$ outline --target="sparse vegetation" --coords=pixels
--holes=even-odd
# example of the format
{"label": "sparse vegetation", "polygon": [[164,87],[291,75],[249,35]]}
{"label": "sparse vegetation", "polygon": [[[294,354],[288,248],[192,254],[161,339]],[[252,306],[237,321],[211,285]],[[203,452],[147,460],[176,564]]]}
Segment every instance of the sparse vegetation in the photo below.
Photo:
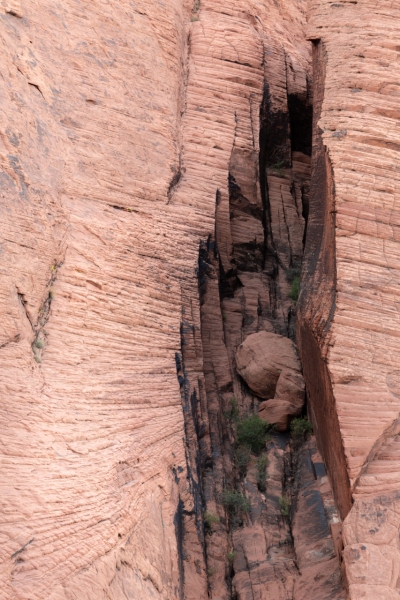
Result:
{"label": "sparse vegetation", "polygon": [[262,419],[254,413],[253,415],[246,417],[237,423],[237,439],[239,446],[241,445],[249,447],[254,454],[258,455],[263,449],[269,437],[268,433],[270,426],[266,421]]}
{"label": "sparse vegetation", "polygon": [[231,551],[227,553],[227,558],[229,563],[232,564],[234,561],[237,554],[237,552],[235,551]]}
{"label": "sparse vegetation", "polygon": [[286,162],[282,160],[269,167],[278,177],[283,178],[285,177],[285,172],[284,174],[283,168],[285,163]]}
{"label": "sparse vegetation", "polygon": [[39,338],[37,338],[34,343],[35,347],[39,349],[43,349],[45,345],[43,340]]}
{"label": "sparse vegetation", "polygon": [[34,353],[34,360],[38,363],[40,364],[41,363],[41,359],[39,355]]}
{"label": "sparse vegetation", "polygon": [[289,297],[295,302],[297,302],[299,296],[300,288],[300,276],[299,278],[298,276],[293,279],[290,292],[289,293]]}
{"label": "sparse vegetation", "polygon": [[220,520],[219,516],[212,513],[208,511],[205,511],[204,516],[204,521],[206,526],[208,530],[212,533],[212,526],[215,524],[220,522]]}
{"label": "sparse vegetation", "polygon": [[292,420],[290,427],[291,433],[293,438],[297,441],[304,441],[309,435],[313,433],[313,428],[312,424],[308,419],[304,417],[299,417],[301,418],[296,418]]}
{"label": "sparse vegetation", "polygon": [[279,499],[280,511],[282,515],[282,516],[287,517],[289,516],[290,510],[290,504],[286,498],[282,496]]}
{"label": "sparse vegetation", "polygon": [[266,490],[267,473],[266,471],[268,464],[268,460],[267,456],[264,452],[257,460],[257,482],[258,488],[261,492],[265,492]]}
{"label": "sparse vegetation", "polygon": [[50,288],[49,291],[48,295],[49,299],[53,299],[54,297],[54,292],[53,288]]}
{"label": "sparse vegetation", "polygon": [[232,516],[238,515],[241,513],[248,513],[251,507],[250,502],[243,494],[236,490],[232,489],[224,489],[221,496],[222,503],[228,510]]}
{"label": "sparse vegetation", "polygon": [[285,272],[286,278],[289,283],[293,282],[295,278],[300,278],[301,272],[301,266],[293,266],[285,270]]}
{"label": "sparse vegetation", "polygon": [[250,447],[245,445],[241,445],[236,448],[234,455],[235,462],[238,468],[240,477],[244,477],[247,471],[247,467],[250,460],[251,451]]}
{"label": "sparse vegetation", "polygon": [[210,566],[207,570],[207,576],[210,577],[214,575],[215,573],[215,568],[211,567]]}
{"label": "sparse vegetation", "polygon": [[236,397],[232,397],[229,401],[229,408],[226,412],[225,410],[224,416],[229,420],[233,422],[237,422],[239,419],[239,410],[238,403]]}

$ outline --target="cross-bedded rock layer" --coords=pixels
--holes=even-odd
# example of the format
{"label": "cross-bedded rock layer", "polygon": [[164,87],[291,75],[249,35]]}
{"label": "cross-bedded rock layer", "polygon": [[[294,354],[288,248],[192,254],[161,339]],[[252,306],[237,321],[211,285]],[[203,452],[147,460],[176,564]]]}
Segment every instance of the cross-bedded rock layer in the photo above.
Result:
{"label": "cross-bedded rock layer", "polygon": [[[309,199],[310,44],[305,40],[305,0],[210,0],[117,0],[65,1],[1,0],[0,167],[2,206],[0,270],[1,430],[0,596],[1,600],[177,599],[194,600],[239,598],[343,598],[343,592],[329,526],[335,505],[311,441],[302,451],[294,484],[293,537],[277,501],[287,491],[283,477],[290,453],[280,437],[268,449],[270,483],[265,497],[257,488],[254,458],[240,486],[253,505],[244,527],[230,534],[220,499],[223,486],[234,482],[233,435],[224,415],[233,393],[245,412],[259,402],[234,371],[234,354],[247,335],[263,330],[293,337],[296,322],[287,271],[299,269],[310,207],[299,341],[321,447],[343,517],[356,499],[344,525],[344,566],[352,600],[398,597],[398,422],[400,389],[398,335],[398,148],[398,9],[393,2],[311,0],[309,34],[314,43],[315,111],[313,185]],[[205,536],[203,509],[219,515],[213,536]],[[322,516],[315,532],[315,514]]]}
{"label": "cross-bedded rock layer", "polygon": [[399,6],[391,1],[374,2],[368,0],[332,2],[317,0],[310,2],[309,38],[314,42],[315,105],[314,146],[310,207],[310,222],[303,291],[300,299],[301,313],[299,335],[302,358],[321,445],[343,517],[350,511],[344,525],[344,563],[351,599],[368,598],[392,599],[398,596],[398,490],[397,471],[400,457],[397,440],[400,403],[398,368],[400,358],[399,331],[399,286],[400,196],[399,153],[400,149],[398,65],[399,57]]}

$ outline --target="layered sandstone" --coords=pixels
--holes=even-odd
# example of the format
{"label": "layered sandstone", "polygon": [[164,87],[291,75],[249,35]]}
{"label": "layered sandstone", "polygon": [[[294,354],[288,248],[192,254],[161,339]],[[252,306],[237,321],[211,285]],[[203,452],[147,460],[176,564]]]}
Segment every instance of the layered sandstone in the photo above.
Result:
{"label": "layered sandstone", "polygon": [[[312,87],[311,44],[306,38],[306,0],[195,0],[50,1],[4,0],[0,2],[2,74],[0,115],[2,220],[1,225],[1,428],[0,596],[1,600],[140,599],[214,600],[344,598],[339,559],[353,600],[397,597],[399,557],[398,407],[400,395],[397,332],[399,190],[396,159],[399,147],[396,69],[399,10],[392,2],[311,0],[307,35],[313,41],[314,115],[312,180],[310,185]],[[298,339],[321,457],[313,440],[291,446],[287,435],[275,434],[265,450],[267,486],[260,487],[257,457],[251,456],[245,475],[238,470],[232,406],[243,416],[263,408],[263,394],[238,374],[235,352],[253,334],[294,339],[297,310],[290,282],[300,271],[306,241]],[[236,527],[221,500],[223,491],[233,486],[249,500],[251,509]],[[281,423],[301,411],[302,397],[300,401]],[[334,502],[346,519],[342,530]],[[205,511],[214,518],[212,528],[204,520]]]}
{"label": "layered sandstone", "polygon": [[351,600],[398,598],[399,530],[398,511],[398,423],[400,404],[398,367],[400,358],[398,305],[400,277],[399,265],[400,183],[398,162],[400,146],[398,69],[400,12],[397,4],[384,0],[378,3],[367,0],[332,2],[317,0],[311,2],[308,35],[314,44],[315,104],[314,147],[310,212],[303,291],[300,298],[301,316],[298,333],[302,358],[318,435],[342,514],[346,519],[344,527],[344,566]]}

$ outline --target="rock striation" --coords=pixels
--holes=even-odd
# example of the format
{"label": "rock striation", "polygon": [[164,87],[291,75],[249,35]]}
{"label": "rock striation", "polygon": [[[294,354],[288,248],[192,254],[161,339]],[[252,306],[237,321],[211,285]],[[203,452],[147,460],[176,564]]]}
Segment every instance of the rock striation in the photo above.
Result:
{"label": "rock striation", "polygon": [[[0,131],[0,186],[2,213],[0,228],[0,452],[0,600],[230,600],[391,599],[399,597],[400,389],[398,330],[399,121],[397,72],[400,11],[393,1],[221,0],[63,0],[0,0],[0,52],[2,60]],[[276,426],[259,455],[237,442],[238,422],[255,413]],[[316,436],[284,434],[294,416],[304,415],[305,384]]]}
{"label": "rock striation", "polygon": [[301,355],[319,440],[342,516],[346,518],[343,530],[344,566],[351,599],[368,598],[392,599],[398,595],[397,565],[399,560],[397,507],[399,488],[397,479],[399,398],[398,387],[399,342],[398,292],[400,280],[398,264],[399,245],[398,222],[400,209],[398,103],[399,94],[396,67],[398,61],[399,7],[391,2],[332,2],[318,0],[310,2],[308,36],[314,46],[314,108],[313,159],[310,199],[310,212],[298,331]]}

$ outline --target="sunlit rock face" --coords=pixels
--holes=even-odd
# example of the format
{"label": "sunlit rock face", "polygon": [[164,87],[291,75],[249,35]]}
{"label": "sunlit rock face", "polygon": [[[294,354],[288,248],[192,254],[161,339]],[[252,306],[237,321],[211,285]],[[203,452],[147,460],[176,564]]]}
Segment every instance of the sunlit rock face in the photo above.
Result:
{"label": "sunlit rock face", "polygon": [[398,439],[400,402],[399,371],[400,358],[399,331],[400,248],[399,99],[397,64],[399,57],[399,6],[387,1],[332,2],[315,0],[310,3],[308,36],[314,43],[314,111],[313,158],[309,222],[303,290],[300,297],[299,345],[319,439],[343,517],[348,514],[343,530],[344,566],[351,599],[368,598],[393,599],[398,594],[399,532],[398,497],[400,492]]}
{"label": "sunlit rock face", "polygon": [[[272,2],[243,1],[233,8],[229,2],[141,1],[113,0],[109,2],[4,0],[0,5],[2,74],[1,87],[1,310],[1,499],[1,599],[200,598],[208,597],[200,487],[201,465],[196,465],[197,434],[183,420],[190,412],[189,400],[204,381],[197,272],[199,244],[215,232],[216,196],[222,195],[221,209],[227,206],[229,167],[243,186],[254,187],[252,202],[262,202],[257,190],[260,107],[264,92],[265,51],[276,57],[269,65],[275,85],[281,78],[285,47],[291,90],[306,94],[309,53],[304,36],[304,3],[290,2],[280,9]],[[247,219],[234,222],[235,241],[246,243],[256,229],[262,235],[260,221]],[[193,350],[182,363],[182,338],[189,331]]]}
{"label": "sunlit rock face", "polygon": [[[398,71],[400,14],[393,1],[261,0],[131,0],[41,0],[1,0],[0,223],[0,499],[0,600],[228,600],[237,598],[343,599],[346,594],[340,574],[339,554],[351,600],[397,598],[398,583],[400,358],[398,301],[399,269]],[[246,386],[236,370],[235,352],[246,339],[261,332],[294,340],[297,320],[297,339],[320,456],[312,438],[299,449],[278,433],[266,448],[267,487],[260,486],[258,457],[251,457],[245,477],[237,477],[233,407],[242,416],[278,399],[277,429],[286,429],[291,418],[302,410],[302,381],[296,357],[297,398],[293,412],[281,411],[293,378],[281,382],[281,398],[268,398]],[[237,485],[252,507],[236,530],[221,498],[224,487]],[[300,271],[305,246],[299,301],[290,290]],[[293,495],[292,508],[284,509],[287,494]],[[204,510],[214,518],[212,527],[204,521]],[[344,521],[342,538],[336,504]],[[313,138],[311,143],[312,100],[314,104]]]}

